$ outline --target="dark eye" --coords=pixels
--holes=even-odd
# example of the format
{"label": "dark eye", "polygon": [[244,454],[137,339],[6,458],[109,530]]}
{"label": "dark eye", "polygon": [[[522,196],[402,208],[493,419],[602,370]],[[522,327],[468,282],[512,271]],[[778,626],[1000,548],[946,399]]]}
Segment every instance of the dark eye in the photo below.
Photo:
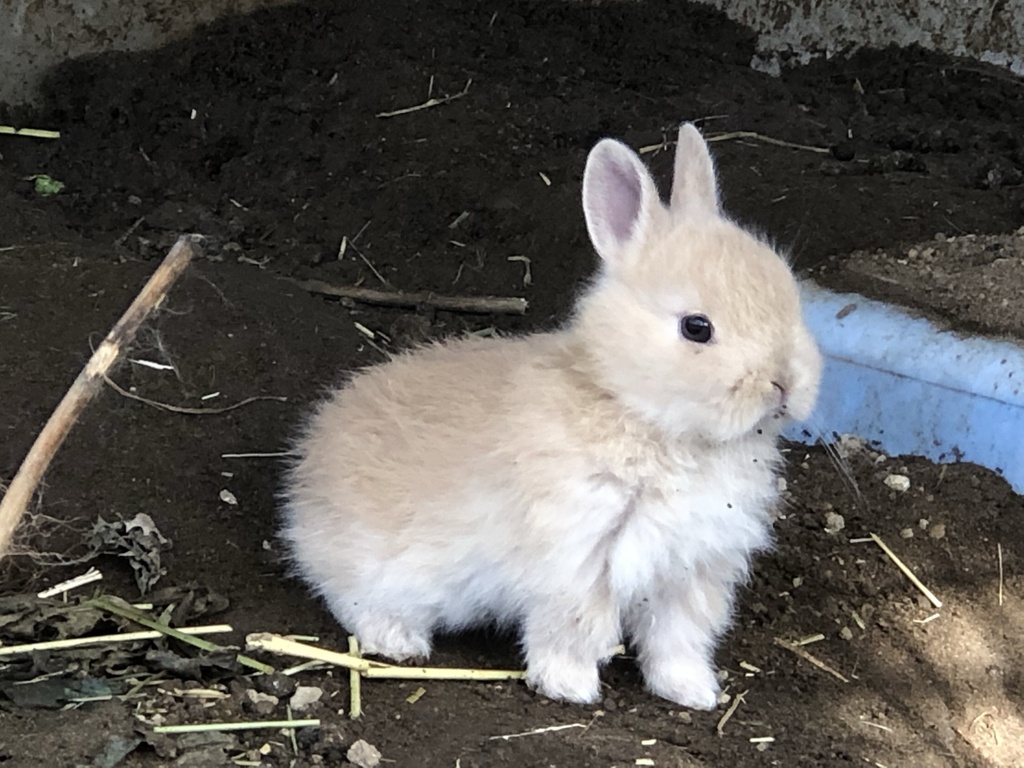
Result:
{"label": "dark eye", "polygon": [[701,314],[686,315],[680,319],[680,333],[685,339],[702,344],[708,343],[712,337],[713,329],[710,320],[705,316]]}

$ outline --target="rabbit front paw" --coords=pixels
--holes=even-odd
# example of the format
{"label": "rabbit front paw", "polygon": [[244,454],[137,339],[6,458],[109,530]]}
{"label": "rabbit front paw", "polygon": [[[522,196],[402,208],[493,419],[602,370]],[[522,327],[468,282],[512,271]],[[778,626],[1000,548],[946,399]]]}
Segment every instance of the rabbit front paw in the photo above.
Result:
{"label": "rabbit front paw", "polygon": [[710,665],[698,660],[671,660],[647,665],[645,672],[645,680],[650,691],[661,697],[691,709],[712,710],[717,706],[720,687],[716,676]]}
{"label": "rabbit front paw", "polygon": [[573,658],[565,654],[537,654],[537,658],[531,660],[528,665],[527,674],[527,683],[541,694],[552,699],[584,704],[597,702],[599,696],[600,682],[597,662],[588,662]]}

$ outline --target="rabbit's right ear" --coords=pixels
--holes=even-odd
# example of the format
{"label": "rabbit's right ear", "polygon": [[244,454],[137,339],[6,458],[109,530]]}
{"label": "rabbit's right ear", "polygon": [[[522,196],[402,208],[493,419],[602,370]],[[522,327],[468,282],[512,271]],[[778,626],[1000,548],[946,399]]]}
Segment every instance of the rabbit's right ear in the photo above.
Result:
{"label": "rabbit's right ear", "polygon": [[603,139],[590,151],[584,172],[582,196],[585,217],[590,239],[600,257],[611,266],[618,263],[648,236],[656,210],[662,207],[656,186],[650,174],[638,156],[627,145],[612,139]]}
{"label": "rabbit's right ear", "polygon": [[702,218],[719,215],[720,205],[714,163],[707,144],[697,128],[691,123],[683,123],[679,130],[674,165],[674,174],[670,202],[670,210],[677,216],[694,216]]}

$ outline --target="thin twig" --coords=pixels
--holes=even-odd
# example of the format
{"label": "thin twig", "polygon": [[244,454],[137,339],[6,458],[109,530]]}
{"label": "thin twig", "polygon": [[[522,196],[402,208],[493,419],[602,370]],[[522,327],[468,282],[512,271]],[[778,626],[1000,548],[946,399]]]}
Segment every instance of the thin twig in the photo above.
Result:
{"label": "thin twig", "polygon": [[101,388],[105,377],[148,316],[164,299],[170,289],[195,255],[200,237],[186,234],[178,239],[154,274],[93,354],[52,414],[28,453],[0,503],[0,559],[4,555],[32,496],[53,458],[81,414]]}
{"label": "thin twig", "polygon": [[[705,138],[708,143],[739,139],[752,139],[773,145],[793,149],[808,151],[820,154],[829,154],[832,150],[822,147],[795,143],[750,131],[734,131],[717,134],[709,134]],[[638,151],[641,155],[664,150],[677,142],[667,139],[659,143],[641,147]]]}
{"label": "thin twig", "polygon": [[716,725],[716,731],[719,737],[724,736],[724,726],[733,715],[744,700],[748,691],[744,691],[736,695],[728,708]]}
{"label": "thin twig", "polygon": [[104,374],[103,379],[109,386],[122,396],[164,411],[190,415],[215,415],[225,413],[255,402],[262,401],[288,402],[288,398],[281,396],[255,396],[246,398],[236,403],[226,406],[214,408],[205,408],[180,406],[164,403],[146,398],[124,389]]}
{"label": "thin twig", "polygon": [[484,296],[476,297],[440,295],[428,292],[404,292],[382,291],[359,287],[338,286],[319,280],[295,280],[283,278],[312,293],[349,299],[364,303],[386,306],[415,308],[423,306],[445,311],[482,314],[524,314],[528,305],[527,300],[519,297],[502,297]]}
{"label": "thin twig", "polygon": [[895,554],[875,533],[870,533],[871,538],[906,576],[911,582],[932,604],[936,608],[942,608],[942,603]]}
{"label": "thin twig", "polygon": [[468,79],[463,91],[441,98],[430,98],[421,104],[393,111],[378,113],[375,117],[382,118],[388,118],[411,113],[439,106],[463,97],[467,94],[473,79]]}
{"label": "thin twig", "polygon": [[776,637],[774,641],[775,644],[791,652],[840,680],[845,683],[849,683],[849,679],[836,670],[832,667],[811,654],[799,646]]}
{"label": "thin twig", "polygon": [[829,154],[831,150],[827,148],[796,143],[780,139],[750,131],[736,131],[724,133],[707,135],[706,139],[709,143],[713,142],[737,139],[752,139],[777,146],[793,149],[808,151],[821,154]]}

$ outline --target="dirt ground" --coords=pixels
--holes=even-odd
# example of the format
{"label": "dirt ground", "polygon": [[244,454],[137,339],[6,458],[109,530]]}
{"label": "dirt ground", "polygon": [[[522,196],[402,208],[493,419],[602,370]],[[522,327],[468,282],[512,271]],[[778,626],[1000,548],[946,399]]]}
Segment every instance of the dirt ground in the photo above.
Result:
{"label": "dirt ground", "polygon": [[[942,235],[1009,234],[1024,224],[1024,83],[1000,71],[919,51],[868,52],[768,78],[749,69],[753,37],[715,13],[672,0],[600,5],[519,0],[492,8],[462,1],[383,0],[370,6],[310,3],[223,22],[163,51],[77,61],[52,75],[44,104],[30,112],[0,109],[0,122],[61,130],[59,142],[0,136],[0,482],[10,480],[44,421],[96,345],[182,231],[206,234],[205,256],[182,279],[164,309],[145,326],[129,358],[173,365],[173,371],[128,362],[113,375],[118,385],[153,401],[203,409],[271,396],[221,414],[170,413],[107,389],[83,417],[51,468],[21,545],[80,556],[95,523],[148,515],[173,546],[160,552],[158,593],[140,596],[128,557],[100,557],[104,593],[175,607],[175,623],[229,623],[235,630],[213,640],[240,645],[255,630],[315,636],[324,647],[345,648],[346,634],[285,570],[274,529],[278,458],[226,455],[279,453],[307,407],[349,368],[379,362],[384,352],[427,337],[491,328],[512,332],[548,328],[564,318],[574,289],[594,266],[578,203],[585,153],[599,137],[612,134],[642,148],[664,184],[672,154],[656,148],[683,118],[697,120],[714,143],[726,206],[738,219],[765,232],[805,270],[856,251],[897,253]],[[846,461],[863,501],[821,448],[792,447],[775,551],[760,558],[717,658],[731,699],[713,713],[685,713],[646,694],[628,656],[611,664],[598,708],[551,704],[517,683],[363,681],[364,717],[350,721],[347,675],[320,669],[261,677],[216,654],[201,657],[177,640],[0,658],[0,764],[7,766],[341,766],[358,739],[372,743],[393,766],[887,766],[1024,766],[1024,503],[998,476],[968,464],[944,467],[852,449]],[[526,297],[524,317],[374,308],[315,296],[282,278],[310,278],[377,289]],[[9,596],[0,603],[0,642],[11,644],[136,626]],[[322,698],[295,716],[320,718],[319,728],[179,736],[154,735],[152,725],[286,718],[295,684],[321,688]],[[481,632],[439,641],[435,665],[508,668],[519,665],[514,638]],[[2,593],[23,596],[85,570],[21,557],[9,558]],[[943,602],[930,604],[874,543],[859,540],[877,533]],[[66,184],[54,197],[34,192],[33,174],[45,174]],[[831,287],[862,289],[853,270],[830,268]],[[779,644],[823,635],[803,648],[832,673]],[[892,474],[910,478],[906,492],[885,484]],[[445,103],[387,117],[433,98]],[[296,660],[260,655],[281,670]]]}

